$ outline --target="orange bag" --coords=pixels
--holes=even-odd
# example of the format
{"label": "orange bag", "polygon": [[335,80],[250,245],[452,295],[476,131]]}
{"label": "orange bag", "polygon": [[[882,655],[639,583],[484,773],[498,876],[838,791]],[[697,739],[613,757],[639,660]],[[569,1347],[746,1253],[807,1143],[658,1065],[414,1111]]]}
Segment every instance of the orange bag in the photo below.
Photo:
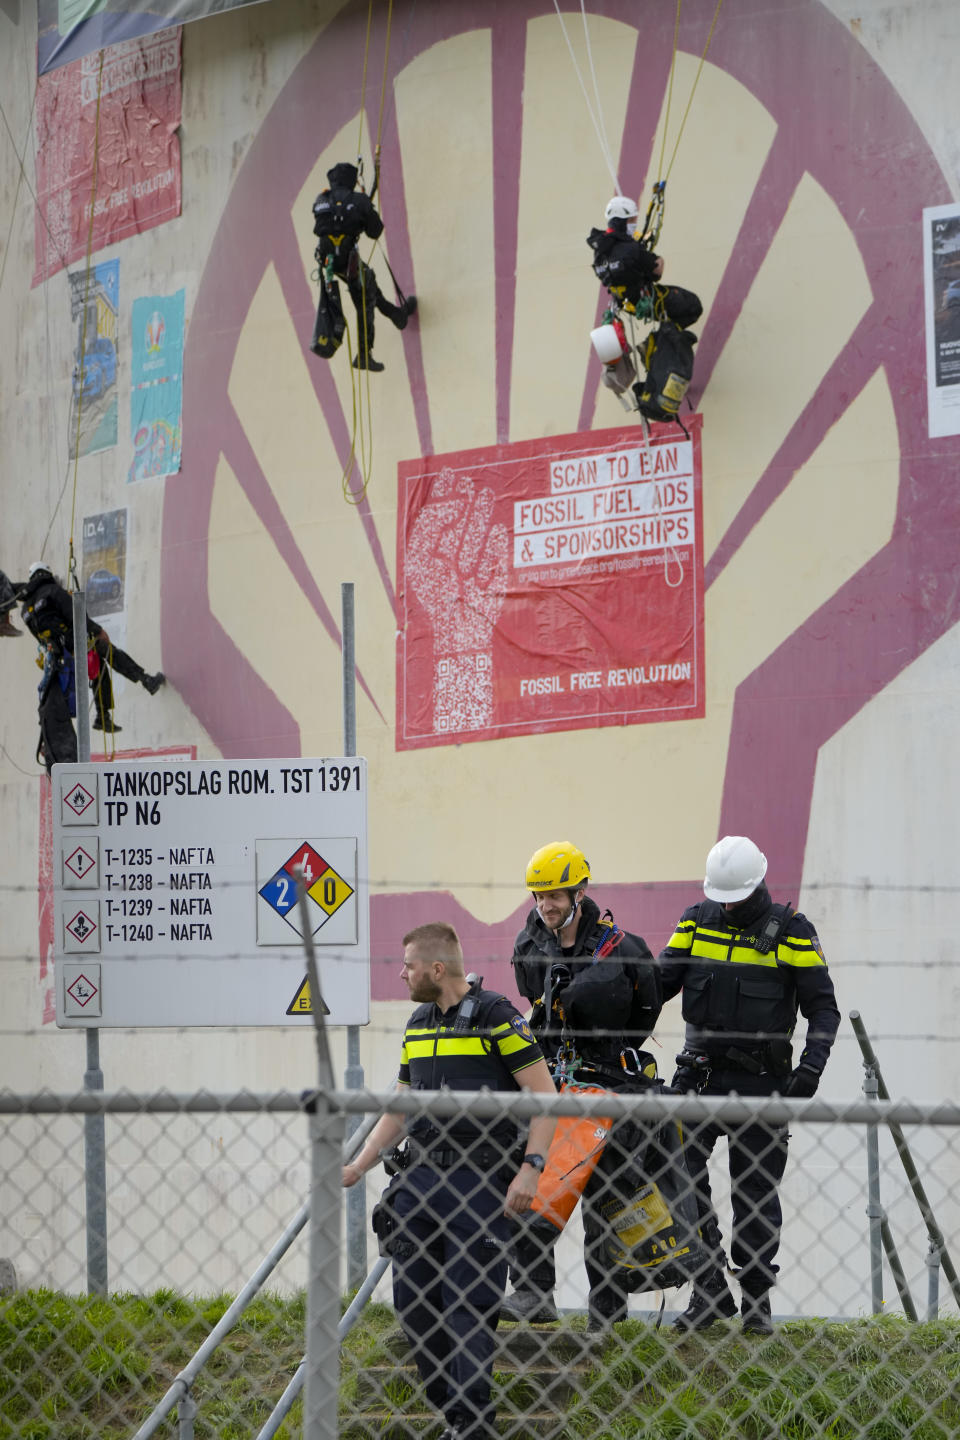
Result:
{"label": "orange bag", "polygon": [[[560,1117],[531,1209],[558,1230],[562,1231],[577,1205],[605,1146],[612,1122],[610,1118],[590,1118]],[[561,1093],[602,1094],[609,1093],[602,1087],[574,1083],[561,1084]]]}

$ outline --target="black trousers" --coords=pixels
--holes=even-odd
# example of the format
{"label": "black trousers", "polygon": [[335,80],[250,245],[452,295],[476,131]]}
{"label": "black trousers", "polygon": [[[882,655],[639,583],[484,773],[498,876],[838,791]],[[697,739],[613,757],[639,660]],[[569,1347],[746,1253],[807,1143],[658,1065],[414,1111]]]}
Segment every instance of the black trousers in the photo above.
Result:
{"label": "black trousers", "polygon": [[[684,1153],[696,1194],[703,1238],[708,1247],[713,1245],[715,1262],[722,1263],[721,1234],[713,1205],[708,1162],[719,1138],[727,1137],[733,1223],[730,1252],[733,1265],[740,1270],[741,1287],[752,1296],[766,1293],[774,1283],[779,1267],[774,1263],[780,1244],[782,1217],[779,1190],[787,1161],[788,1128],[757,1123],[736,1127],[703,1122],[685,1130]],[[703,1095],[726,1095],[733,1091],[743,1096],[766,1096],[783,1087],[783,1080],[771,1075],[756,1076],[741,1070],[713,1070]]]}
{"label": "black trousers", "polygon": [[60,684],[58,674],[54,673],[49,680],[39,702],[38,713],[40,728],[39,756],[43,759],[49,775],[53,763],[60,762],[75,763],[78,755],[77,739],[70,711],[70,703]]}
{"label": "black trousers", "polygon": [[464,1437],[475,1440],[494,1435],[495,1407],[491,1403],[491,1378],[496,1328],[506,1283],[508,1226],[503,1214],[506,1184],[498,1174],[483,1173],[465,1164],[441,1171],[424,1164],[409,1168],[395,1203],[400,1225],[393,1256],[393,1287],[395,1308],[414,1355],[429,1400]]}
{"label": "black trousers", "polygon": [[[345,261],[335,260],[334,271],[336,278],[346,283],[357,314],[357,346],[358,356],[363,359],[369,356],[373,348],[375,329],[374,315],[377,310],[399,327],[405,315],[404,310],[387,300],[381,292],[373,269],[360,259],[358,250],[353,249]],[[321,252],[320,260],[322,265],[324,258]]]}

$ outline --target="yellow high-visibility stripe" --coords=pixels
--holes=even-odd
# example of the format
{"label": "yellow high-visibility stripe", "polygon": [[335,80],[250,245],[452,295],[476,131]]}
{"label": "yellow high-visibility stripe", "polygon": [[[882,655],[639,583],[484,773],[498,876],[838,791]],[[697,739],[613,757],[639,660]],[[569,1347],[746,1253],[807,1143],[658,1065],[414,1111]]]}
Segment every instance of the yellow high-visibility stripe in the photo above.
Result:
{"label": "yellow high-visibility stripe", "polygon": [[428,1039],[411,1039],[408,1034],[404,1048],[407,1058],[422,1058],[436,1056],[470,1055],[485,1056],[489,1053],[488,1046],[480,1036],[467,1034],[448,1034],[433,1035]]}

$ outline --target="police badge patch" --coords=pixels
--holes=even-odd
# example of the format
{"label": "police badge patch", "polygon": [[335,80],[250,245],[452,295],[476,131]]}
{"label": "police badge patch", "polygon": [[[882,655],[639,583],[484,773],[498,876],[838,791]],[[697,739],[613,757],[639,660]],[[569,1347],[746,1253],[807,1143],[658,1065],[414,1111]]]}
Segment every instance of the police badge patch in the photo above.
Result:
{"label": "police badge patch", "polygon": [[518,1034],[527,1042],[533,1042],[534,1037],[529,1025],[525,1018],[519,1014],[512,1017],[511,1024]]}

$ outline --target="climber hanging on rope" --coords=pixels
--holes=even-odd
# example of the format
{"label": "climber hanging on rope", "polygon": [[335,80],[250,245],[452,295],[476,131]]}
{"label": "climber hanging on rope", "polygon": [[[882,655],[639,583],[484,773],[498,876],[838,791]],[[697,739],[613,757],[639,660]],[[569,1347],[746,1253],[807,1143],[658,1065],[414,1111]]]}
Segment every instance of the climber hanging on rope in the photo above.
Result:
{"label": "climber hanging on rope", "polygon": [[[73,731],[70,717],[75,711],[73,691],[74,646],[72,597],[42,561],[30,566],[28,580],[14,587],[21,600],[21,618],[43,648],[44,679],[41,683],[40,701],[41,749],[49,767],[54,761],[72,758],[62,750],[69,747]],[[126,678],[139,683],[153,696],[165,682],[163,673],[149,674],[125,652],[112,646],[107,632],[87,615],[86,620],[88,643],[86,668],[97,711],[91,728],[115,732],[121,729],[112,716],[114,702],[111,667]]]}
{"label": "climber hanging on rope", "polygon": [[416,297],[403,295],[393,276],[399,304],[391,304],[380,291],[374,271],[361,259],[356,245],[362,234],[376,241],[383,232],[384,224],[372,201],[376,183],[370,197],[357,188],[358,168],[343,161],[327,172],[329,188],[320,193],[313,205],[314,233],[318,238],[316,258],[320,267],[321,292],[310,350],[329,360],[341,343],[345,325],[337,281],[345,280],[357,313],[358,340],[354,368],[380,372],[386,367],[372,356],[374,337],[374,310],[381,312],[401,331],[417,307]]}
{"label": "climber hanging on rope", "polygon": [[647,420],[674,420],[693,373],[693,346],[698,338],[687,329],[702,315],[702,303],[692,291],[662,283],[664,261],[652,248],[649,231],[650,213],[640,238],[634,238],[640,222],[637,204],[627,196],[614,196],[605,207],[606,230],[592,229],[586,241],[594,252],[592,268],[613,299],[613,308],[605,317],[606,325],[593,332],[594,345],[607,367],[603,380],[620,395],[630,386],[636,372],[622,326],[616,322],[619,312],[657,325],[638,348],[647,378],[632,385],[638,408]]}

